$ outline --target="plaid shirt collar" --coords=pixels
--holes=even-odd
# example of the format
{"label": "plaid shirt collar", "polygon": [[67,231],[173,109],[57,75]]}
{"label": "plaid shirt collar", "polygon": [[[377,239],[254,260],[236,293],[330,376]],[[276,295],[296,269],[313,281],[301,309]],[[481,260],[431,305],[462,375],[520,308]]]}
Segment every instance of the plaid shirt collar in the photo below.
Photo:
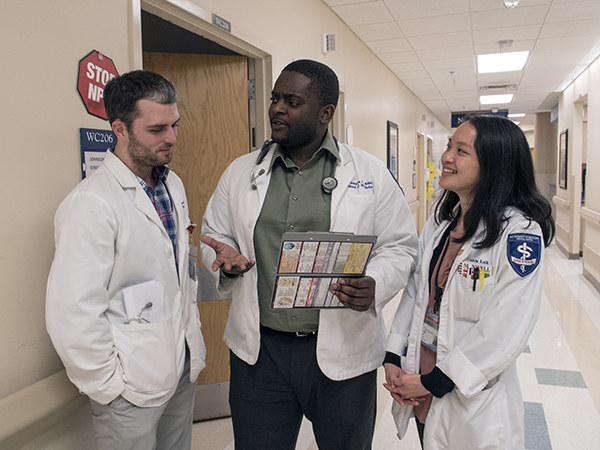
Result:
{"label": "plaid shirt collar", "polygon": [[[157,183],[153,190],[142,178],[136,175],[136,177],[152,203],[172,242],[174,253],[177,256],[177,232],[176,225],[172,203],[166,184],[166,180],[170,170],[167,165],[154,167],[152,175]],[[175,257],[175,262],[177,267],[177,257]]]}
{"label": "plaid shirt collar", "polygon": [[[169,167],[166,165],[161,166],[157,166],[153,168],[152,175],[157,184],[154,189],[155,192],[159,187],[160,184],[165,185],[167,177],[170,171]],[[134,173],[134,174],[147,194],[152,194],[153,190],[141,177]]]}

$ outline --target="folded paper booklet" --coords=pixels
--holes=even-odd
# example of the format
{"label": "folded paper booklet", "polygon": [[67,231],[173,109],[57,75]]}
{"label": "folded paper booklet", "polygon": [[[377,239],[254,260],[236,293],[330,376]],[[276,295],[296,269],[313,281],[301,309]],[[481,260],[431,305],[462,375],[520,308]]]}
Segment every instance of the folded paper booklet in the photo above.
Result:
{"label": "folded paper booklet", "polygon": [[283,235],[271,307],[275,309],[288,308],[340,308],[344,307],[335,296],[329,292],[330,285],[337,282],[341,278],[364,276],[365,271],[373,248],[377,240],[377,236],[365,235],[356,235],[344,233],[316,232],[290,232]]}

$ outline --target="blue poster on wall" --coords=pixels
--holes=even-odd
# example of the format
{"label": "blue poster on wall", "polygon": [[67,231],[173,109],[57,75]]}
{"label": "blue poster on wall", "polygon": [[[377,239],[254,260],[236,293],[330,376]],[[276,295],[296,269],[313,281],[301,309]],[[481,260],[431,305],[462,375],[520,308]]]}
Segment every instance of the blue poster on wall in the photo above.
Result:
{"label": "blue poster on wall", "polygon": [[113,132],[109,130],[100,130],[96,129],[80,128],[80,134],[82,166],[82,178],[86,178],[103,163],[106,151],[110,148],[114,148],[116,142],[116,138]]}

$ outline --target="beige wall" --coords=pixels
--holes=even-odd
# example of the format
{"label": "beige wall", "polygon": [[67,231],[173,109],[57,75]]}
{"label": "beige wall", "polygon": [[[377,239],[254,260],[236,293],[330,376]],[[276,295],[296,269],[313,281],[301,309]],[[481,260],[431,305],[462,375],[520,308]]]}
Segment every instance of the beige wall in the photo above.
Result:
{"label": "beige wall", "polygon": [[2,254],[0,270],[1,301],[0,328],[2,335],[0,342],[0,399],[60,370],[62,366],[55,354],[45,331],[44,314],[45,283],[54,251],[52,218],[59,203],[81,178],[81,166],[78,140],[80,127],[108,128],[107,122],[87,114],[76,91],[78,61],[94,49],[111,56],[120,72],[129,70],[127,20],[127,2],[120,0],[83,0],[75,2],[32,1],[27,3],[8,1],[0,3],[0,53],[3,62],[0,66],[2,118],[2,153],[4,161],[3,179],[8,192],[1,196],[3,219],[0,225]]}
{"label": "beige wall", "polygon": [[[0,276],[2,313],[0,319],[0,417],[10,416],[11,411],[1,409],[20,392],[62,370],[62,366],[45,331],[44,304],[46,280],[53,255],[53,215],[59,203],[81,178],[81,168],[78,130],[82,127],[108,129],[108,123],[87,113],[76,91],[78,61],[94,49],[112,58],[120,74],[141,64],[139,21],[134,20],[137,0],[86,0],[53,2],[33,0],[28,2],[5,1],[0,3],[0,78],[3,82],[0,94],[4,179],[9,191],[2,195],[0,207],[5,217],[0,224],[2,253]],[[400,126],[400,180],[410,204],[417,199],[411,185],[413,152],[417,130],[433,137],[434,156],[440,157],[449,134],[427,109],[356,37],[321,0],[254,0],[251,8],[245,0],[196,0],[192,2],[177,0],[187,20],[202,22],[199,17],[211,11],[232,23],[231,39],[246,42],[264,56],[272,69],[265,77],[269,84],[292,59],[311,58],[328,64],[337,72],[346,100],[345,123],[353,125],[354,145],[386,160],[386,121],[391,120]],[[67,450],[80,433],[90,436],[89,422],[79,419],[63,429],[72,431],[73,440],[63,436],[59,447]],[[322,33],[337,34],[338,51],[323,56],[320,50]],[[167,0],[143,1],[145,8],[174,9]],[[0,442],[5,431],[0,425]],[[28,444],[31,449],[44,447]]]}

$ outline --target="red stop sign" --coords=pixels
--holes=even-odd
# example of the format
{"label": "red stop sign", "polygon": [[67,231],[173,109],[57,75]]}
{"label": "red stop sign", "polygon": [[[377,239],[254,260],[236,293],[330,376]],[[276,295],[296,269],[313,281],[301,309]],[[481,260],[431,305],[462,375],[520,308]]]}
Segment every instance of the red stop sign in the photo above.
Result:
{"label": "red stop sign", "polygon": [[105,119],[107,118],[104,106],[103,95],[105,85],[109,80],[118,76],[117,70],[112,60],[95,50],[80,60],[79,65],[77,90],[89,114]]}

